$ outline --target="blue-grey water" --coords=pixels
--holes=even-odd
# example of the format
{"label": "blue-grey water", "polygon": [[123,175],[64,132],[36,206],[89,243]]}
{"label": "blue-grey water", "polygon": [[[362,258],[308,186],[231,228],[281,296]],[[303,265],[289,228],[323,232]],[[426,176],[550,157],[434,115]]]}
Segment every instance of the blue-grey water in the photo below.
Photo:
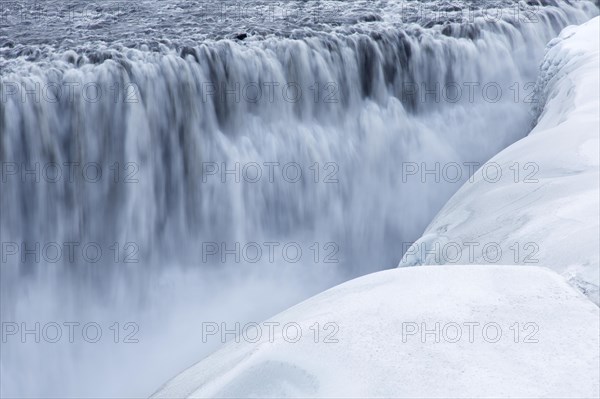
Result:
{"label": "blue-grey water", "polygon": [[[344,1],[220,2],[143,0],[134,2],[28,1],[0,2],[0,159],[2,167],[0,200],[2,341],[0,354],[1,394],[8,397],[138,397],[150,395],[161,383],[219,346],[220,342],[201,342],[200,333],[202,322],[258,322],[311,295],[346,279],[397,265],[407,244],[418,238],[437,211],[468,177],[468,167],[455,179],[444,179],[444,165],[478,165],[529,132],[533,122],[534,84],[545,45],[567,25],[582,23],[599,12],[589,1]],[[70,343],[64,322],[99,323],[104,335],[96,344],[82,339],[78,330]],[[125,322],[135,323],[137,343],[114,342],[114,322],[123,335]],[[61,325],[64,336],[55,343],[48,337],[49,322]]]}

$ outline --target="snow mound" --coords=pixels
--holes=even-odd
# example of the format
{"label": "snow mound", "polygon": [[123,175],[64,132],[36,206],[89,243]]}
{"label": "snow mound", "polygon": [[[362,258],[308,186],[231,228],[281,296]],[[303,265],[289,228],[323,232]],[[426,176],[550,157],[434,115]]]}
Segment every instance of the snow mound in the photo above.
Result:
{"label": "snow mound", "polygon": [[[272,318],[270,322],[279,323],[269,335],[265,326],[260,342],[234,341],[173,379],[154,394],[155,398],[192,397],[527,397],[599,397],[599,353],[599,308],[567,284],[559,275],[545,268],[510,266],[443,266],[396,269],[371,274],[334,287]],[[286,323],[297,323],[297,327],[284,329]],[[248,333],[246,337],[253,339],[257,335]]]}
{"label": "snow mound", "polygon": [[538,85],[538,124],[528,136],[502,151],[485,165],[453,196],[428,227],[422,237],[407,252],[398,266],[437,264],[537,264],[549,267],[561,274],[598,305],[599,301],[600,186],[599,165],[600,100],[599,57],[600,19],[597,17],[580,26],[572,26],[564,29],[558,38],[550,42],[541,69]]}

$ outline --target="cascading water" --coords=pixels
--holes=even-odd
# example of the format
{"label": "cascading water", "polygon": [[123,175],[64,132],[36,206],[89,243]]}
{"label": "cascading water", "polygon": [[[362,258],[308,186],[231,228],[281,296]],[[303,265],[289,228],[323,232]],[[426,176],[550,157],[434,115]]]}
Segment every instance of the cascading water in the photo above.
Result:
{"label": "cascading water", "polygon": [[[1,345],[2,394],[12,396],[138,396],[148,394],[164,380],[219,345],[199,340],[200,324],[205,321],[259,321],[308,296],[353,276],[395,266],[406,248],[401,244],[415,241],[437,211],[468,177],[466,170],[453,183],[419,174],[407,179],[407,167],[481,163],[528,132],[533,121],[528,100],[545,44],[567,25],[584,22],[598,12],[591,2],[491,3],[459,15],[465,4],[436,1],[418,3],[420,12],[409,13],[415,3],[305,2],[281,21],[232,18],[219,25],[223,12],[212,3],[147,2],[86,14],[85,23],[61,24],[57,15],[41,29],[13,22],[9,8],[0,40],[1,71],[0,154],[2,177],[0,234],[3,247],[1,277],[2,321],[33,323],[98,322],[106,333],[113,322],[136,322],[138,344],[111,343],[112,336],[95,344],[6,341]],[[101,261],[92,262],[79,251],[89,242],[102,251]],[[337,9],[336,20],[314,21],[315,10]],[[263,256],[235,249],[256,242]],[[68,259],[67,243],[78,243],[74,262]],[[62,259],[55,261],[55,248],[62,250]],[[291,254],[281,249],[293,242]]]}

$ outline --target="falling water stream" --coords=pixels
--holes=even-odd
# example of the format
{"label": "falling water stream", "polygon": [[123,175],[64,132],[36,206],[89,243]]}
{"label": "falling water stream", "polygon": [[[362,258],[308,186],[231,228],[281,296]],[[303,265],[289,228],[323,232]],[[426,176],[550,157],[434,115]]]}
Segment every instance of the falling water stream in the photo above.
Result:
{"label": "falling water stream", "polygon": [[[41,13],[37,8],[47,3],[10,3],[4,8],[0,34],[0,159],[2,166],[0,205],[2,321],[35,330],[35,324],[60,323],[64,336],[55,344],[31,334],[22,342],[22,331],[3,340],[0,360],[3,396],[126,397],[148,395],[168,378],[221,345],[220,341],[201,342],[201,322],[258,322],[330,286],[359,275],[396,266],[407,244],[417,239],[440,208],[480,164],[531,130],[534,83],[545,46],[566,25],[582,23],[599,12],[594,4],[586,1],[482,2],[467,7],[461,2],[350,1],[265,3],[167,2],[83,4],[74,0]],[[99,323],[104,336],[94,344],[77,336],[70,343],[64,322]],[[137,343],[114,342],[114,322],[122,335],[132,333]]]}

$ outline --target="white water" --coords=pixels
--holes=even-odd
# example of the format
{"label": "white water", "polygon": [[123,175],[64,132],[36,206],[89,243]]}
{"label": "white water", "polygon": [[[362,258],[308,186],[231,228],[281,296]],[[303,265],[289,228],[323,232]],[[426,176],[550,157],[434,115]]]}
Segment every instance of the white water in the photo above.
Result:
{"label": "white water", "polygon": [[[470,31],[453,26],[454,37],[441,34],[442,26],[427,29],[411,26],[401,31],[381,23],[353,33],[322,33],[298,39],[276,38],[245,42],[217,41],[179,50],[165,46],[156,52],[114,46],[80,53],[65,50],[30,62],[25,56],[8,60],[1,76],[4,87],[33,88],[35,84],[95,83],[103,89],[103,99],[95,104],[83,99],[35,102],[10,93],[2,103],[0,152],[1,162],[30,163],[98,162],[109,176],[109,165],[134,163],[136,184],[115,183],[109,178],[93,184],[82,180],[32,183],[10,175],[2,184],[0,233],[4,242],[98,242],[105,251],[111,243],[136,243],[140,263],[53,264],[18,261],[16,257],[2,264],[2,321],[33,322],[100,322],[106,335],[112,322],[136,322],[140,327],[138,344],[113,344],[110,337],[96,344],[61,342],[57,344],[8,342],[2,345],[2,394],[9,396],[141,396],[149,394],[167,378],[220,345],[200,342],[200,326],[203,321],[259,321],[325,288],[350,277],[395,266],[402,255],[402,243],[414,241],[445,202],[468,176],[454,183],[402,179],[402,163],[482,162],[529,132],[532,123],[531,104],[525,103],[526,84],[534,81],[545,44],[567,24],[584,22],[598,11],[588,2],[544,8],[537,23],[478,21]],[[202,262],[202,242],[217,242],[298,242],[306,253],[298,263],[263,259],[258,263]],[[288,183],[276,173],[273,183],[264,176],[258,183],[236,182],[229,176],[225,185],[218,177],[202,175],[203,162],[234,163],[298,162],[305,176],[297,183]],[[245,87],[252,82],[297,83],[304,94],[300,101],[284,101],[278,88],[272,103],[264,92],[260,102],[224,102],[216,95],[207,95],[206,83]],[[407,83],[463,87],[459,102],[406,99]],[[309,246],[335,243],[337,264],[314,262]],[[116,83],[121,88],[134,83],[133,102],[114,101],[107,90]],[[333,82],[334,103],[314,98],[314,82],[322,86]],[[494,83],[504,91],[498,102],[484,101],[481,86]],[[316,184],[309,167],[318,161],[322,175]],[[479,84],[472,102],[465,89],[470,82]],[[323,183],[326,173],[335,170],[338,183]],[[516,82],[521,91],[516,102],[511,88]]]}

